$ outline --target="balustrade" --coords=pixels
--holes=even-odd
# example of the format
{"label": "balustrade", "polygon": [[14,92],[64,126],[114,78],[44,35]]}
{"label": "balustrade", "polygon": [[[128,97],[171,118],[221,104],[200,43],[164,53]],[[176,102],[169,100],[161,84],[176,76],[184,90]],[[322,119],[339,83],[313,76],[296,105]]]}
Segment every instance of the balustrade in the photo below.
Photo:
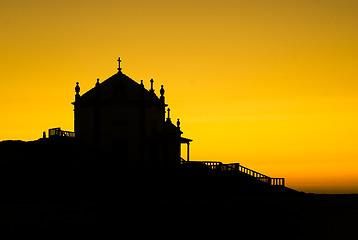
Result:
{"label": "balustrade", "polygon": [[[218,170],[224,172],[239,172],[244,173],[253,177],[262,182],[269,184],[273,186],[284,186],[285,184],[285,179],[283,178],[271,178],[265,175],[250,169],[243,166],[238,163],[224,164],[222,162],[212,161],[198,161],[207,166],[209,169],[214,170]],[[182,160],[182,164],[185,163]]]}
{"label": "balustrade", "polygon": [[62,137],[67,137],[74,138],[75,136],[75,132],[65,131],[61,130],[61,128],[51,128],[53,129],[49,129],[49,137],[55,137],[53,136]]}

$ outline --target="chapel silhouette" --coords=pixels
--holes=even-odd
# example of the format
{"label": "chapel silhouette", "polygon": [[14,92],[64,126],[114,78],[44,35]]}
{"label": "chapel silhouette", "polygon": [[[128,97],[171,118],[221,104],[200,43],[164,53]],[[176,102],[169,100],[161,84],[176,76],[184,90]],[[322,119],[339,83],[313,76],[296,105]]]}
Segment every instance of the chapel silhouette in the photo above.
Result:
{"label": "chapel silhouette", "polygon": [[[182,132],[180,128],[180,120],[177,119],[175,127],[170,117],[170,110],[165,102],[164,93],[166,93],[162,84],[159,98],[155,92],[153,78],[150,81],[151,86],[149,90],[145,89],[143,81],[139,84],[123,73],[120,65],[121,61],[118,57],[118,72],[101,83],[97,80],[94,87],[82,95],[80,95],[80,87],[78,81],[75,88],[74,115],[74,127],[77,140],[82,144],[86,146],[92,146],[101,152],[114,154],[122,164],[133,166],[170,166],[179,165],[181,160],[181,144],[186,143],[189,149],[189,144],[192,140],[182,137]],[[167,111],[167,118],[164,117]]]}

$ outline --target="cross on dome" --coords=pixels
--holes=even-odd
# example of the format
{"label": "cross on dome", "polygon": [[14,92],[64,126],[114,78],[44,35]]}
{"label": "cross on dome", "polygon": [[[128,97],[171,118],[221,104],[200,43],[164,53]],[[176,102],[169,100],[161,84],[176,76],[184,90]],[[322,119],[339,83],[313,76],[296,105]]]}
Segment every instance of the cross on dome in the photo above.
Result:
{"label": "cross on dome", "polygon": [[119,56],[117,62],[118,60],[118,69],[117,67],[119,73],[120,71],[121,73],[122,68],[120,66],[121,60]]}

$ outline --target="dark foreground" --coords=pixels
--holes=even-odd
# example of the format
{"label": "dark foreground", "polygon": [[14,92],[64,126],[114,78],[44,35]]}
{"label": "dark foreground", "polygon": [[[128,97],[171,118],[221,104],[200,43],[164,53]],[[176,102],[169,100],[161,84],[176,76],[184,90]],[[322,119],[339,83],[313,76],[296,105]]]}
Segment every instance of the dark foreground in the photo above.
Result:
{"label": "dark foreground", "polygon": [[219,236],[240,239],[258,239],[264,237],[272,237],[279,239],[355,239],[357,230],[358,218],[358,195],[316,195],[312,194],[284,196],[265,196],[203,197],[167,197],[143,196],[137,193],[136,197],[123,196],[114,201],[95,202],[39,203],[4,203],[0,205],[0,223],[2,230],[13,231],[35,231],[56,234],[71,234],[75,233],[80,235],[107,234],[118,236],[129,234],[133,237],[138,236],[163,236],[168,238],[189,236],[198,237]]}
{"label": "dark foreground", "polygon": [[22,232],[33,231],[48,234],[52,236],[60,235],[72,236],[76,234],[82,237],[97,235],[113,235],[117,237],[156,237],[160,236],[170,239],[180,237],[201,239],[209,237],[244,239],[259,239],[263,238],[282,239],[357,239],[356,230],[358,223],[358,195],[324,195],[306,194],[281,186],[272,186],[245,175],[233,175],[217,172],[211,172],[203,168],[147,169],[128,168],[122,165],[116,156],[106,156],[69,142],[38,141],[30,142],[14,141],[0,142],[0,227],[1,231]]}

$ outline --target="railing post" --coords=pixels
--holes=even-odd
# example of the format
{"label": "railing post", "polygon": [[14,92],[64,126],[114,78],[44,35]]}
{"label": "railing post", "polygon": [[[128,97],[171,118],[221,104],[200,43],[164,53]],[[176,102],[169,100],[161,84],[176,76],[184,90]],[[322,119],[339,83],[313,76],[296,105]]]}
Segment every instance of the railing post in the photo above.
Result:
{"label": "railing post", "polygon": [[189,144],[191,143],[187,142],[187,160],[189,163]]}

